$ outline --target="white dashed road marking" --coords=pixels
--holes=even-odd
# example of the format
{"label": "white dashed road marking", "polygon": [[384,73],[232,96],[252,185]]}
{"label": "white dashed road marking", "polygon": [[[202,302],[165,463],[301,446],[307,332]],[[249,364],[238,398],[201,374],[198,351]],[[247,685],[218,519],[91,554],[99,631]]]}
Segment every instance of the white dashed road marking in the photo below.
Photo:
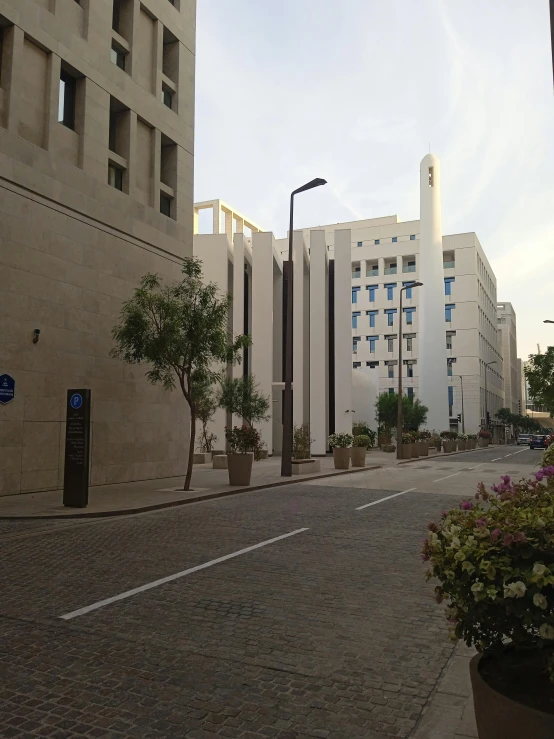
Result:
{"label": "white dashed road marking", "polygon": [[126,599],[132,596],[146,591],[181,578],[207,568],[287,538],[309,530],[308,528],[302,528],[257,544],[240,550],[177,573],[146,584],[71,612],[60,616],[61,619],[68,620],[78,617],[118,601]]}
{"label": "white dashed road marking", "polygon": [[373,506],[385,501],[401,496],[405,494],[413,491],[417,489],[416,487],[410,489],[391,495],[364,505],[357,508],[354,510],[362,510],[369,507]]}

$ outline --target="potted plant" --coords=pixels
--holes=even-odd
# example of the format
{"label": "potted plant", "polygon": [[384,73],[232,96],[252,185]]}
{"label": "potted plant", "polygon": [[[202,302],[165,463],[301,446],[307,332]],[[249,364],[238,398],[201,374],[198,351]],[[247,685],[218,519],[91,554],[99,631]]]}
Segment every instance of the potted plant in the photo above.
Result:
{"label": "potted plant", "polygon": [[469,448],[467,445],[467,441],[468,437],[464,434],[460,434],[458,437],[458,450],[461,451],[465,451]]}
{"label": "potted plant", "polygon": [[351,454],[352,467],[365,467],[366,459],[366,453],[371,443],[370,437],[366,435],[354,435],[353,440]]}
{"label": "potted plant", "polygon": [[419,456],[428,456],[429,452],[430,440],[431,434],[428,430],[417,431],[417,444],[418,452]]}
{"label": "potted plant", "polygon": [[353,428],[352,430],[353,436],[359,436],[361,435],[369,437],[370,441],[368,446],[368,450],[371,450],[375,445],[377,438],[377,432],[371,429],[366,422],[357,422],[353,424]]}
{"label": "potted plant", "polygon": [[467,443],[468,445],[467,449],[468,448],[472,450],[476,448],[477,444],[477,435],[475,434],[469,434]]}
{"label": "potted plant", "polygon": [[435,588],[436,600],[447,604],[446,613],[452,639],[463,639],[468,646],[475,646],[480,653],[471,661],[470,669],[479,739],[549,739],[554,736],[554,536],[554,467],[546,467],[535,474],[535,479],[513,483],[507,474],[490,492],[481,483],[475,501],[463,501],[459,507],[444,513],[440,523],[431,523],[423,548],[423,558],[431,564],[426,576],[438,578],[440,584]]}
{"label": "potted plant", "polygon": [[450,453],[456,450],[456,442],[453,440],[457,438],[457,434],[454,432],[454,437],[452,436],[453,432],[446,430],[447,431],[442,431],[440,435],[442,440],[442,444],[444,453]]}
{"label": "potted plant", "polygon": [[486,430],[481,430],[478,434],[478,443],[479,447],[488,447],[491,439],[491,435],[490,431]]}
{"label": "potted plant", "polygon": [[302,460],[311,458],[311,445],[312,441],[310,434],[309,426],[307,424],[300,426],[294,425],[292,455],[294,460]]}
{"label": "potted plant", "polygon": [[430,440],[430,446],[434,447],[436,449],[437,453],[440,453],[442,448],[442,440],[440,436],[435,432],[434,432]]}
{"label": "potted plant", "polygon": [[227,456],[229,479],[229,484],[233,486],[246,486],[250,485],[252,466],[254,456],[258,454],[262,446],[259,432],[251,426],[245,424],[242,426],[237,426],[230,428],[226,427],[225,432],[226,440],[230,448],[230,452]]}
{"label": "potted plant", "polygon": [[353,440],[353,436],[348,433],[333,433],[328,440],[329,446],[333,448],[334,465],[336,469],[348,469],[350,465],[351,453],[351,447]]}
{"label": "potted plant", "polygon": [[[240,378],[224,378],[221,383],[217,400],[219,407],[223,408],[228,414],[237,416],[243,420],[245,426],[252,427],[255,422],[266,421],[270,419],[269,410],[270,406],[269,397],[263,395],[253,375],[247,375]],[[263,446],[262,441],[253,449],[256,462],[266,456],[262,454]]]}
{"label": "potted plant", "polygon": [[401,439],[402,442],[401,447],[401,459],[411,459],[413,455],[413,435],[409,432],[403,432]]}

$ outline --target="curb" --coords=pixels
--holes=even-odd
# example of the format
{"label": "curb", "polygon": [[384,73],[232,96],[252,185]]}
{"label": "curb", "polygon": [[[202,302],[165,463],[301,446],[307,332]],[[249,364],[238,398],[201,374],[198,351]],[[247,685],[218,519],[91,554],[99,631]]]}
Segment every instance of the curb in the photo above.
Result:
{"label": "curb", "polygon": [[0,516],[0,521],[29,521],[52,520],[67,520],[116,517],[130,515],[182,506],[194,503],[221,498],[248,492],[252,492],[315,480],[324,479],[382,468],[382,464],[359,468],[352,468],[342,471],[335,471],[330,473],[311,476],[293,480],[280,481],[263,485],[249,486],[191,498],[184,500],[179,500],[136,508],[110,511],[88,512],[83,513],[28,516]]}
{"label": "curb", "polygon": [[[471,450],[465,450],[447,453],[443,453],[432,455],[432,456],[412,458],[408,460],[402,460],[397,462],[397,465],[405,464],[413,462],[417,462],[423,460],[435,459],[438,457],[443,458],[456,455],[463,454],[472,453],[470,452],[484,451],[482,450],[486,448],[476,448]],[[496,445],[489,445],[487,448],[496,448]]]}

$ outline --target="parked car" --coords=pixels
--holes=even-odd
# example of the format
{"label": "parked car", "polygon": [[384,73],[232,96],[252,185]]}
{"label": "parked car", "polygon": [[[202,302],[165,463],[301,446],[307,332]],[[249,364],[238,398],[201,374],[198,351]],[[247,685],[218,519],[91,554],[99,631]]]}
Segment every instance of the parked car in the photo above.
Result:
{"label": "parked car", "polygon": [[545,449],[548,445],[547,440],[547,436],[542,434],[533,434],[530,438],[529,443],[530,449]]}
{"label": "parked car", "polygon": [[527,445],[529,444],[530,436],[532,435],[525,433],[518,435],[517,442],[518,445]]}

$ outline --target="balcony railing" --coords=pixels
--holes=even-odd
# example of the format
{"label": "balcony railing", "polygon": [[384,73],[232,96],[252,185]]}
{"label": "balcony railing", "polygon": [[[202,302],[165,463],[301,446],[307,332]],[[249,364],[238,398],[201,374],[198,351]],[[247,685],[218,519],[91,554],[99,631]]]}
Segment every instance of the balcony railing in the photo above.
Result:
{"label": "balcony railing", "polygon": [[405,273],[412,273],[416,271],[416,269],[415,265],[409,265],[407,266],[403,266],[402,270],[404,274]]}
{"label": "balcony railing", "polygon": [[392,275],[397,274],[397,268],[396,266],[394,267],[388,267],[384,269],[384,274],[387,275]]}
{"label": "balcony railing", "polygon": [[378,273],[378,269],[366,269],[366,275],[367,277],[378,276],[379,272]]}
{"label": "balcony railing", "polygon": [[361,278],[361,271],[359,270],[355,271],[352,271],[352,278],[354,279]]}
{"label": "balcony railing", "polygon": [[455,262],[454,260],[452,261],[445,261],[443,264],[444,269],[450,269],[455,268]]}

